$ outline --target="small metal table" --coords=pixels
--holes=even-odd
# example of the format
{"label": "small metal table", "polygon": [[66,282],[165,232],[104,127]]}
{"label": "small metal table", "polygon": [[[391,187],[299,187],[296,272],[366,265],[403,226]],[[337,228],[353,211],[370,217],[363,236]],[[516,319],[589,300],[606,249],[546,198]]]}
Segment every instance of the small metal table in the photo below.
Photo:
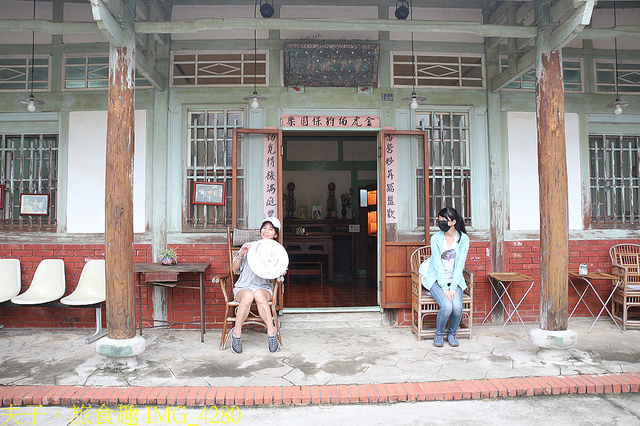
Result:
{"label": "small metal table", "polygon": [[[504,310],[507,310],[504,300],[505,294],[508,299],[512,308],[512,310],[497,333],[497,337],[506,325],[511,319],[514,314],[518,316],[527,333],[529,333],[524,321],[518,312],[519,307],[532,289],[534,285],[534,279],[521,273],[511,272],[501,272],[499,273],[490,273],[486,275],[491,283],[491,287],[497,298],[491,309],[482,322],[485,323],[498,304],[501,304]],[[522,298],[515,304],[508,291],[509,288],[513,282],[530,282],[529,286]],[[497,292],[499,288],[503,289],[501,293]],[[497,289],[498,285],[501,286]]]}
{"label": "small metal table", "polygon": [[[568,271],[568,280],[571,285],[579,296],[579,299],[571,312],[569,318],[573,315],[581,300],[593,317],[594,314],[584,300],[584,296],[590,288],[597,298],[602,306],[599,312],[587,333],[591,331],[604,310],[605,310],[621,332],[623,331],[615,320],[607,305],[615,292],[619,284],[616,276],[601,272],[590,272],[587,274],[580,274],[575,271]],[[606,301],[602,300],[592,283],[593,280],[610,280],[615,282],[613,288]],[[584,291],[580,293],[575,285],[575,281],[582,281],[586,283]]]}
{"label": "small metal table", "polygon": [[[150,328],[180,324],[195,324],[200,323],[201,335],[201,342],[204,342],[205,326],[204,276],[205,271],[208,267],[210,263],[180,263],[168,266],[157,263],[134,263],[134,272],[137,276],[138,300],[138,327],[140,335],[142,335],[142,321],[154,321],[164,323],[158,326],[149,326],[143,328]],[[165,320],[142,319],[142,311],[141,288],[144,286],[162,286],[170,288],[182,288],[194,290],[199,290],[200,306],[200,319],[187,322],[180,322]],[[178,285],[179,274],[199,274],[199,286],[187,285]],[[145,283],[141,283],[141,275],[145,274]],[[173,319],[175,319],[175,313],[173,313]]]}

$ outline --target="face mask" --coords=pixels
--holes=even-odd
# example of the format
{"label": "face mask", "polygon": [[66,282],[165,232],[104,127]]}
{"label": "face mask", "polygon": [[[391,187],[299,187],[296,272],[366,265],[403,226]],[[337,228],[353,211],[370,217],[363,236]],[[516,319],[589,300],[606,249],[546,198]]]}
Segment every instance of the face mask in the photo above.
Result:
{"label": "face mask", "polygon": [[447,220],[439,220],[438,222],[438,226],[443,232],[447,232],[450,228],[450,227]]}

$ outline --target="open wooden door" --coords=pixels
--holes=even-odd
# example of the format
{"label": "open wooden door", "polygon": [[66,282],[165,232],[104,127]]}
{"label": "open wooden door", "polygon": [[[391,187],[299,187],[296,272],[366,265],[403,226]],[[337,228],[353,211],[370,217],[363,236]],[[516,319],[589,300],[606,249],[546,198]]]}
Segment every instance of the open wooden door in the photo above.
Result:
{"label": "open wooden door", "polygon": [[380,169],[378,204],[378,209],[380,244],[381,308],[411,308],[411,281],[409,257],[415,248],[428,244],[429,238],[429,180],[428,135],[427,131],[409,131],[382,129],[380,136],[380,150],[382,163]]}
{"label": "open wooden door", "polygon": [[[249,143],[253,144],[262,143],[262,182],[264,189],[262,202],[250,202],[250,208],[262,208],[264,216],[276,216],[283,224],[282,179],[282,132],[280,129],[233,129],[232,170],[232,183],[231,187],[232,201],[232,216],[231,221],[233,230],[238,227],[239,219],[246,217],[245,206],[245,189],[246,180],[245,167],[240,157],[242,152],[248,152],[245,145]],[[280,293],[277,299],[277,309],[281,310],[284,290],[284,281],[280,287]],[[282,244],[283,231],[281,229],[277,240]]]}

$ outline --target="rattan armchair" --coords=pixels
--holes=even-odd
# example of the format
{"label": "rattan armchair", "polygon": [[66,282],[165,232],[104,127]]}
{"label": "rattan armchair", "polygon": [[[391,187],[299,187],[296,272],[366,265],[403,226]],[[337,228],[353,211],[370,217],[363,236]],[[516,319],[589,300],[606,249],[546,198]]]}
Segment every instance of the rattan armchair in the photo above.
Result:
{"label": "rattan armchair", "polygon": [[[415,250],[411,255],[410,260],[412,284],[412,332],[416,334],[419,341],[423,338],[432,338],[435,336],[436,324],[436,317],[439,309],[439,305],[426,289],[422,286],[419,274],[419,270],[421,263],[431,255],[431,250],[429,246],[424,246]],[[472,337],[473,317],[473,273],[466,269],[462,272],[468,288],[463,292],[463,308],[462,319],[458,331],[458,336]]]}
{"label": "rattan armchair", "polygon": [[630,244],[619,244],[611,247],[609,252],[612,262],[612,274],[616,276],[618,281],[618,287],[614,293],[612,299],[611,313],[615,321],[622,325],[622,329],[633,328],[640,328],[640,245]]}

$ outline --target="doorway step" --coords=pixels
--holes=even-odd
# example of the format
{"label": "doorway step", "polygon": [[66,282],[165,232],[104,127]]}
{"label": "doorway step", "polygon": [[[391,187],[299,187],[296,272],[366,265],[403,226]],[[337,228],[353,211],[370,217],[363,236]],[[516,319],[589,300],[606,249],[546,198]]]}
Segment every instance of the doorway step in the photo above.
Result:
{"label": "doorway step", "polygon": [[288,309],[286,314],[279,317],[279,322],[282,329],[336,328],[378,327],[382,326],[382,316],[379,310],[375,311],[348,312],[348,311],[339,312],[333,311],[308,313],[310,312],[291,312]]}

